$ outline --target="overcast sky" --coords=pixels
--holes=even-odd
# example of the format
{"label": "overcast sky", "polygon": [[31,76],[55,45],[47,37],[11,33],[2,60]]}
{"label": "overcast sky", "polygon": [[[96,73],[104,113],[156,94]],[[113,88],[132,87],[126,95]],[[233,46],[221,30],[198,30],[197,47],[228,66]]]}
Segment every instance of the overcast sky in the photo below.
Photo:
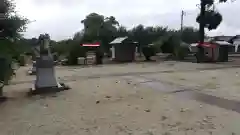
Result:
{"label": "overcast sky", "polygon": [[[148,26],[152,25],[167,26],[171,28],[179,29],[180,25],[180,14],[182,9],[186,11],[186,14],[184,18],[184,25],[198,27],[197,22],[196,24],[195,19],[199,11],[196,5],[199,4],[199,0],[15,0],[17,5],[17,10],[19,14],[26,17],[31,20],[37,20],[28,25],[28,29],[25,33],[25,37],[29,38],[33,37],[37,37],[40,33],[49,33],[52,39],[59,40],[67,38],[71,38],[75,32],[80,31],[83,27],[81,22],[88,14],[93,12],[107,16],[115,16],[118,21],[123,25],[129,28],[133,27],[139,24],[143,24]],[[218,29],[207,33],[210,35],[231,35],[240,34],[240,19],[238,14],[240,10],[240,0],[237,0],[233,3],[229,2],[225,4],[218,4],[217,9],[222,13],[224,20]]]}

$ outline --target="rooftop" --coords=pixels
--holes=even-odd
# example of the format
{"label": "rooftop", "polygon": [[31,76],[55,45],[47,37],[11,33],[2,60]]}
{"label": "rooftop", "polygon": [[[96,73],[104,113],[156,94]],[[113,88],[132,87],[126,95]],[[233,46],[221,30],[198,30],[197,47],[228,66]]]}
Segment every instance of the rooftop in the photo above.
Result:
{"label": "rooftop", "polygon": [[120,37],[118,38],[117,38],[111,42],[109,43],[112,44],[117,44],[121,43],[129,37]]}

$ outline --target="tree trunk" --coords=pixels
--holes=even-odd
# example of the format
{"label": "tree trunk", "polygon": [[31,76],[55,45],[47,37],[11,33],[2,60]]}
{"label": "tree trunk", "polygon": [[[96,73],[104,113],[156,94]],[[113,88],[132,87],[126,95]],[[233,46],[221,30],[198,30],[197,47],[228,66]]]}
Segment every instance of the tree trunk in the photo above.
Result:
{"label": "tree trunk", "polygon": [[[205,19],[204,21],[206,7],[205,3],[201,0],[201,5],[200,18],[199,33],[200,44],[203,44],[204,43],[205,33],[204,29],[205,25]],[[204,58],[204,50],[202,46],[198,46],[197,59],[198,62],[202,62]]]}
{"label": "tree trunk", "polygon": [[199,33],[200,39],[200,43],[203,43],[204,41],[205,31],[204,30],[205,22],[204,18],[205,16],[206,4],[205,6],[204,2],[201,1],[201,6],[200,17],[201,19],[200,20]]}

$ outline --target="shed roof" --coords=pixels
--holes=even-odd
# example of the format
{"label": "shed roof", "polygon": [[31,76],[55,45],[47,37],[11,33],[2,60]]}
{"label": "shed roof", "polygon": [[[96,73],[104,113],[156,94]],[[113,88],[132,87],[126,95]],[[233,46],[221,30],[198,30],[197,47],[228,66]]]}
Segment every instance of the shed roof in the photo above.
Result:
{"label": "shed roof", "polygon": [[109,43],[112,44],[117,44],[121,43],[129,37],[120,37],[118,38],[117,38],[111,42]]}

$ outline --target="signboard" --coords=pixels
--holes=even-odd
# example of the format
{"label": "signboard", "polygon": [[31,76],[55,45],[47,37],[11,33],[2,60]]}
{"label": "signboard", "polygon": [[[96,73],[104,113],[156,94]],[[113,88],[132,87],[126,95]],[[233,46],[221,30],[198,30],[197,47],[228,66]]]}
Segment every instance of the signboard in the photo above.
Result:
{"label": "signboard", "polygon": [[82,46],[89,47],[96,47],[100,46],[100,43],[94,43],[92,44],[82,44]]}

